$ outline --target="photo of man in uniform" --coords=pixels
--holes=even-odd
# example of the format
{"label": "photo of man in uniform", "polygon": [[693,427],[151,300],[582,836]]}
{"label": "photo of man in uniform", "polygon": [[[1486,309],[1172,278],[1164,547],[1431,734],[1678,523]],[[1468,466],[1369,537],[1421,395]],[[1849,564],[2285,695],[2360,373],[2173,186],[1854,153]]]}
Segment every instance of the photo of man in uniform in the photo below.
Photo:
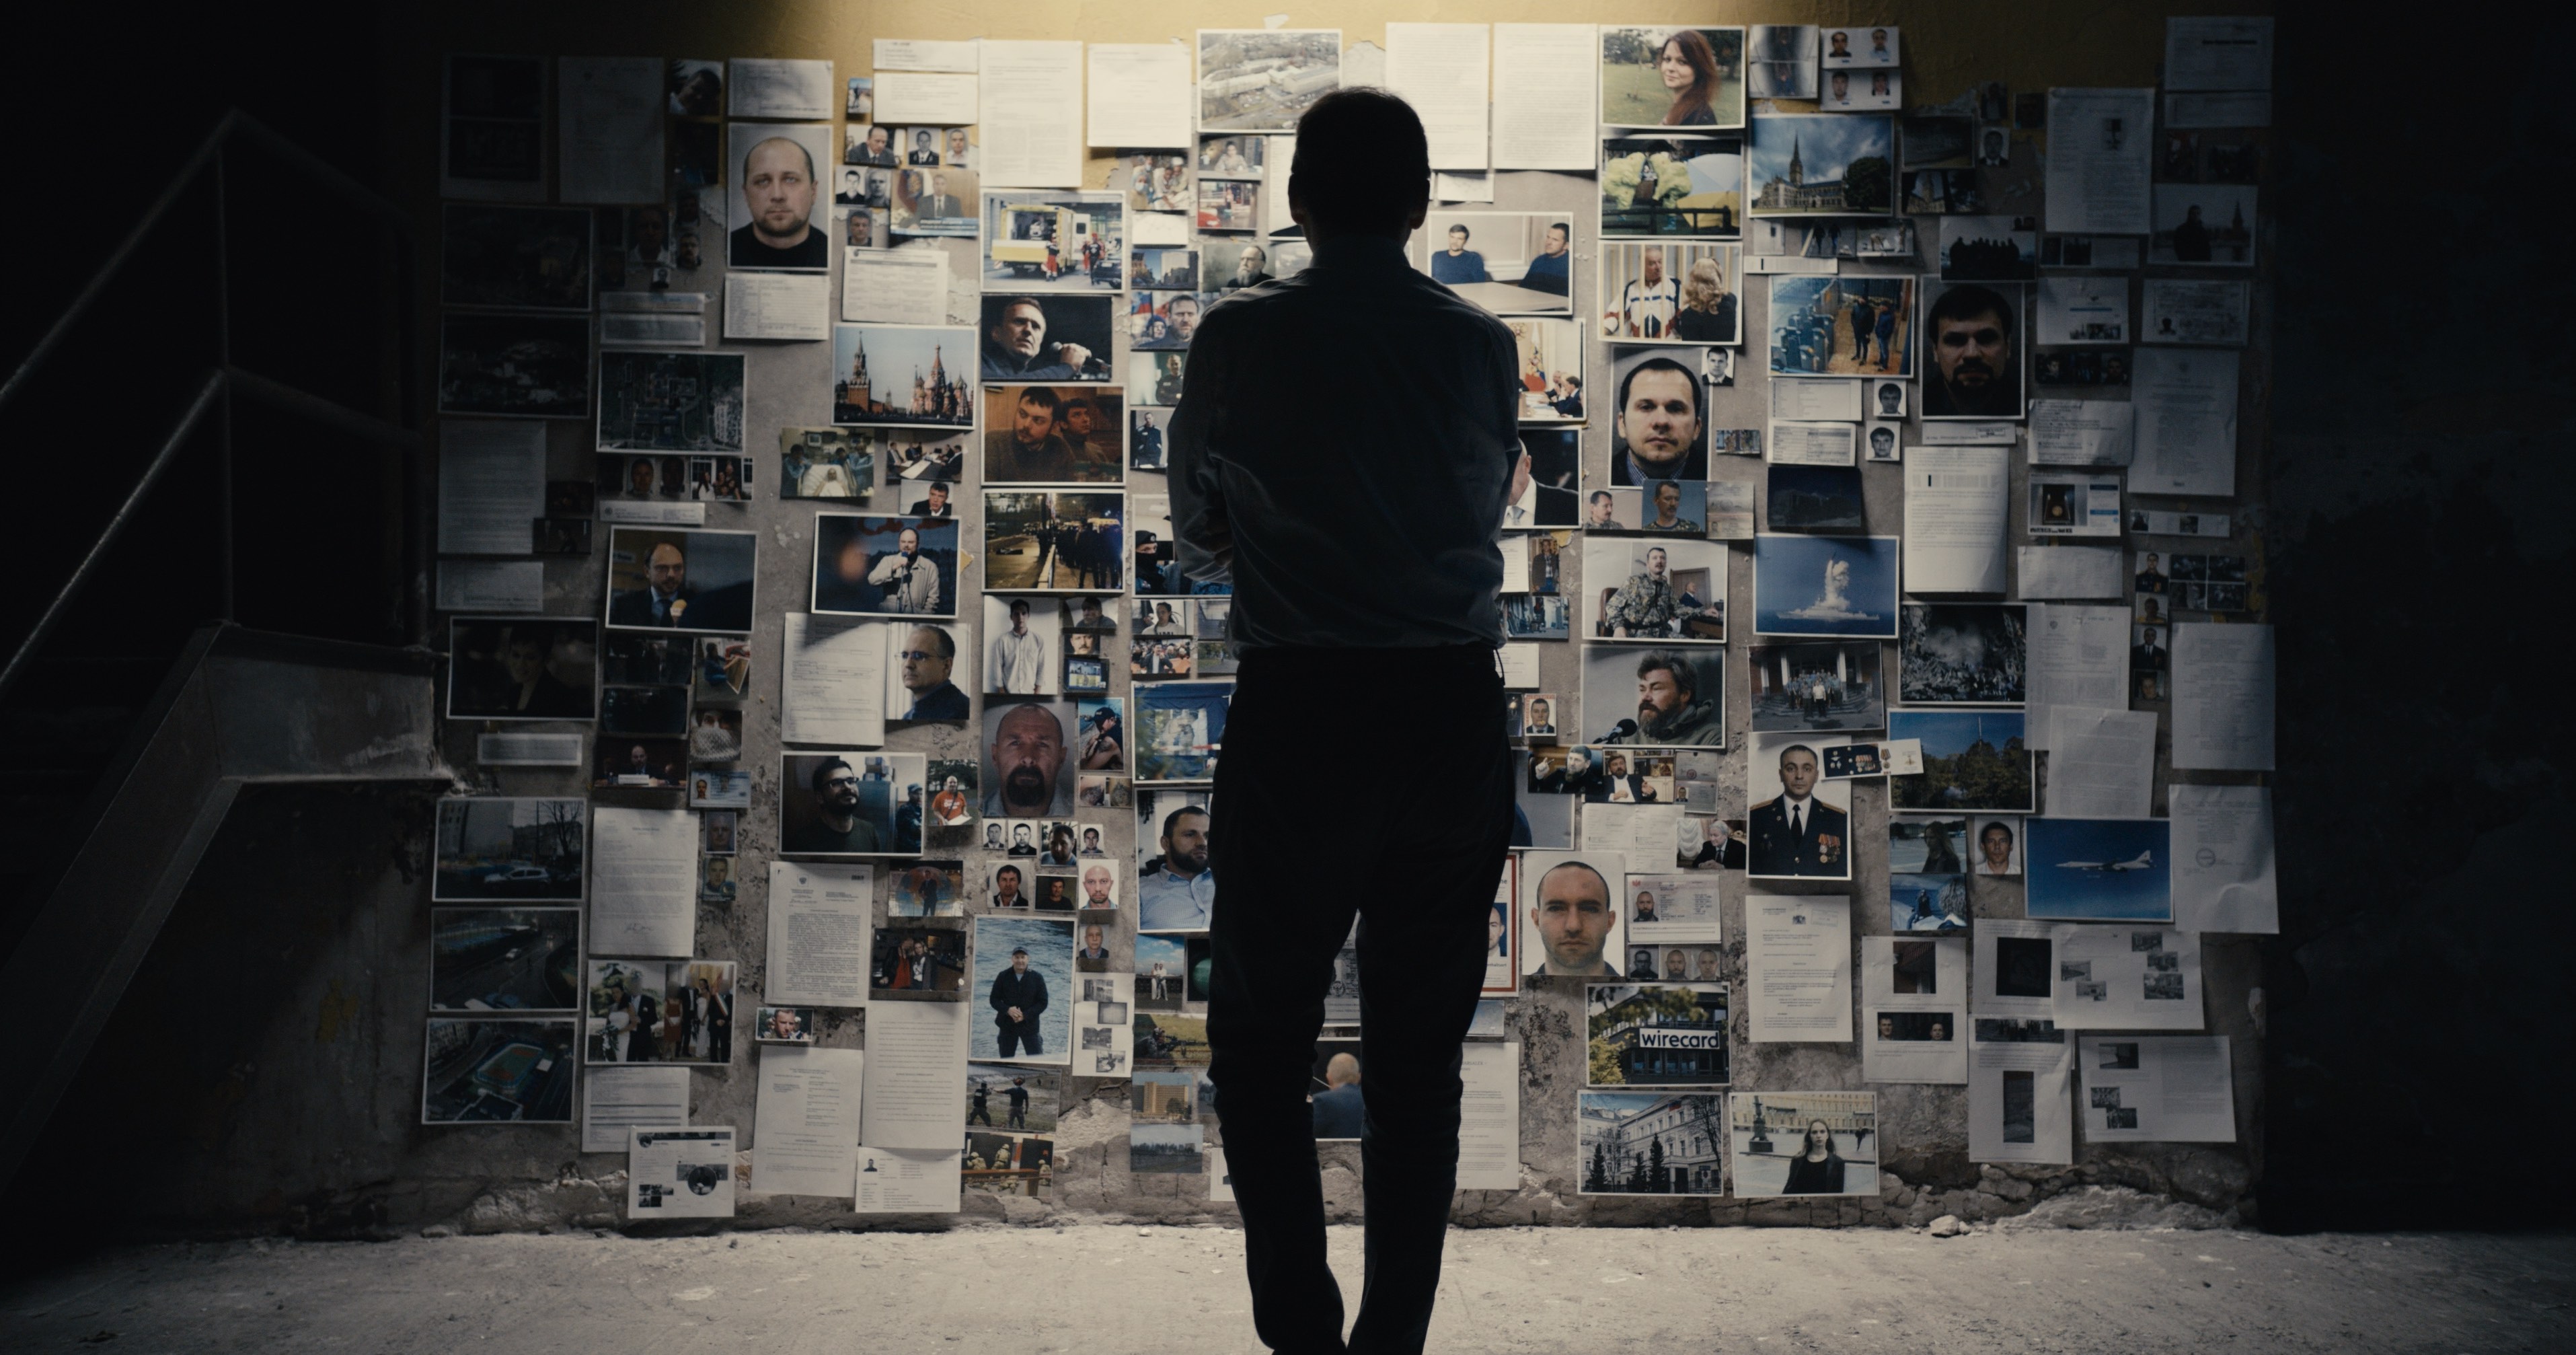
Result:
{"label": "photo of man in uniform", "polygon": [[1807,876],[1847,879],[1849,872],[1849,832],[1846,812],[1814,797],[1820,773],[1818,753],[1806,744],[1792,744],[1781,750],[1777,767],[1783,793],[1752,808],[1748,816],[1750,874],[1756,876]]}

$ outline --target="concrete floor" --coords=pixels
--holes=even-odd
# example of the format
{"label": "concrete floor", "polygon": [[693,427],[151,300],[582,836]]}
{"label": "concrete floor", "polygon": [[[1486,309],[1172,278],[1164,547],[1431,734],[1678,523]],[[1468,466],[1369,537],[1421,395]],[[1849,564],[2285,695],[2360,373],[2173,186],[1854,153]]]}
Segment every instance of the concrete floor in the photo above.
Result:
{"label": "concrete floor", "polygon": [[[1242,1286],[1240,1233],[1222,1229],[1088,1225],[1055,1230],[983,1228],[928,1235],[761,1233],[686,1239],[521,1235],[367,1243],[226,1243],[119,1249],[0,1284],[0,1348],[15,1352],[94,1350],[616,1351],[621,1355],[753,1346],[768,1352],[1254,1352]],[[2181,1352],[2537,1352],[2576,1349],[2576,1235],[2323,1235],[2289,1238],[2230,1232],[1979,1231],[1954,1239],[1881,1231],[1567,1229],[1454,1231],[1431,1347],[1438,1351]],[[1335,1265],[1356,1300],[1359,1231],[1334,1229]]]}

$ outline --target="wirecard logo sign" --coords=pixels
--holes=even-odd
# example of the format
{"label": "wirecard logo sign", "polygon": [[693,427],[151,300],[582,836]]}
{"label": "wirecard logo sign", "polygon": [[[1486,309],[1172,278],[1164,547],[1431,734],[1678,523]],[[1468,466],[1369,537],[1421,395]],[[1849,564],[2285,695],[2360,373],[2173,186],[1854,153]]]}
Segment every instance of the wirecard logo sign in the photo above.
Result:
{"label": "wirecard logo sign", "polygon": [[1680,1050],[1712,1050],[1725,1048],[1724,1032],[1676,1030],[1645,1028],[1637,1032],[1637,1047],[1649,1049]]}

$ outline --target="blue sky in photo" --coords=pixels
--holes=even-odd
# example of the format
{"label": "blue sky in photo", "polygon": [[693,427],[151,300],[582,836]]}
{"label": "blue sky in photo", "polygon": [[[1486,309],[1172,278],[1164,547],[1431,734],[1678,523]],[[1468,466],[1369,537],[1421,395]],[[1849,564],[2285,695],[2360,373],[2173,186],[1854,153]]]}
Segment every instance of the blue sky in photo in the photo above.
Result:
{"label": "blue sky in photo", "polygon": [[[1765,533],[1754,540],[1756,630],[1763,633],[1894,636],[1896,625],[1899,543],[1896,537],[1829,537]],[[1840,558],[1852,565],[1848,601],[1855,611],[1869,613],[1872,619],[1837,621],[1786,618],[1785,613],[1810,606],[1822,595],[1827,561]]]}
{"label": "blue sky in photo", "polygon": [[[2032,918],[2170,921],[2170,893],[2170,820],[2064,819],[2033,816],[2026,820],[2027,915]],[[2150,869],[2116,872],[2067,869],[2063,862],[2126,862],[2143,852],[2152,852]]]}
{"label": "blue sky in photo", "polygon": [[2025,723],[2023,712],[1943,711],[1890,711],[1889,739],[1921,739],[1924,758],[1956,756],[1981,737],[2000,751],[2007,740],[2024,735]]}

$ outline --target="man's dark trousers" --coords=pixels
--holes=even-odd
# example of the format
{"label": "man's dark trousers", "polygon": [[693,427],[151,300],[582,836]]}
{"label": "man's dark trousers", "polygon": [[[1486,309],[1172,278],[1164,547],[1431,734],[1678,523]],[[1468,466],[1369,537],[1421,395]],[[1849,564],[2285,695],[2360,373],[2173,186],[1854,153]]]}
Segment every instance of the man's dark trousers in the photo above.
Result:
{"label": "man's dark trousers", "polygon": [[[1211,921],[1210,1079],[1246,1242],[1256,1333],[1278,1352],[1343,1351],[1341,1294],[1327,1266],[1323,1206],[1307,1093],[1334,960],[1357,914],[1363,1032],[1365,1288],[1349,1351],[1419,1352],[1433,1307],[1458,1158],[1461,1047],[1484,978],[1491,904],[1508,848],[1513,803],[1502,688],[1491,650],[1473,645],[1409,649],[1333,650],[1256,649],[1243,655],[1216,779],[1210,846],[1221,884]],[[1357,734],[1403,752],[1416,792],[1347,801],[1321,800],[1312,788],[1339,735]],[[1323,820],[1337,843],[1331,852],[1283,858],[1280,847]]]}

